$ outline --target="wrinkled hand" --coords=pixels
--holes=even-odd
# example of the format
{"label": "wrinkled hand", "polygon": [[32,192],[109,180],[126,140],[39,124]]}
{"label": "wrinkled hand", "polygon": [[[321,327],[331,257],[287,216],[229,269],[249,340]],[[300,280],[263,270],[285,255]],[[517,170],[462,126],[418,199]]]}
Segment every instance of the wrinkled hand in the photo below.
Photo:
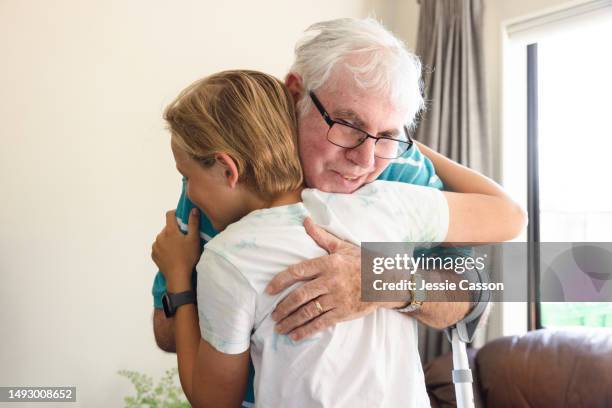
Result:
{"label": "wrinkled hand", "polygon": [[201,254],[200,247],[198,210],[194,208],[190,213],[188,223],[188,232],[186,235],[181,232],[177,224],[175,211],[168,211],[166,214],[166,225],[157,236],[155,241],[152,246],[152,258],[166,279],[168,285],[168,289],[171,290],[171,286],[190,284],[191,275],[193,268],[199,260]]}
{"label": "wrinkled hand", "polygon": [[360,247],[339,239],[316,225],[309,217],[304,222],[305,229],[318,245],[327,251],[329,255],[306,261],[288,268],[274,277],[265,290],[270,294],[276,294],[299,281],[308,281],[285,297],[277,306],[271,317],[277,322],[276,330],[282,334],[288,334],[291,339],[298,340],[312,335],[339,322],[356,319],[374,311],[378,306],[377,302],[361,302]]}

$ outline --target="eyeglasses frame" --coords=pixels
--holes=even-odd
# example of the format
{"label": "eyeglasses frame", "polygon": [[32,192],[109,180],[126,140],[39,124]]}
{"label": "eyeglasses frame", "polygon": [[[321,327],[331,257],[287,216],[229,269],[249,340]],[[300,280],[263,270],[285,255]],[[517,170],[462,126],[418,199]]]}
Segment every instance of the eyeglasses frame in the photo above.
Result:
{"label": "eyeglasses frame", "polygon": [[[407,145],[406,149],[397,156],[392,158],[388,157],[382,157],[375,154],[376,157],[384,159],[395,159],[400,157],[413,146],[414,142],[410,135],[408,130],[405,124],[403,127],[407,140],[403,140],[386,137],[379,137],[371,135],[367,132],[360,128],[345,122],[343,122],[333,119],[326,110],[323,105],[313,91],[309,91],[309,95],[315,106],[329,127],[327,135],[327,140],[336,146],[348,149],[355,149],[361,145],[370,138],[375,140],[375,145],[380,139],[391,140]],[[349,127],[364,134],[365,136],[357,145],[350,147],[342,146],[335,143],[329,139],[329,133],[334,124]]]}

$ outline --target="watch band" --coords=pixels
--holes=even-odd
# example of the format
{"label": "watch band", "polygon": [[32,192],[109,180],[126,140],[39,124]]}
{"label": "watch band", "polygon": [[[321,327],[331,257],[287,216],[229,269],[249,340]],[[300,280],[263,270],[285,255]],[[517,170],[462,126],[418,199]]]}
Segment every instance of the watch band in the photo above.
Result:
{"label": "watch band", "polygon": [[395,309],[397,311],[402,313],[413,312],[419,310],[422,306],[426,298],[426,292],[420,289],[421,285],[422,278],[414,272],[411,276],[410,280],[413,284],[414,290],[410,290],[411,299],[404,307]]}
{"label": "watch band", "polygon": [[187,304],[193,303],[197,303],[197,298],[195,293],[192,289],[191,290],[178,293],[172,293],[166,292],[162,298],[162,302],[164,310],[166,317],[171,317],[175,315],[177,309],[181,306]]}

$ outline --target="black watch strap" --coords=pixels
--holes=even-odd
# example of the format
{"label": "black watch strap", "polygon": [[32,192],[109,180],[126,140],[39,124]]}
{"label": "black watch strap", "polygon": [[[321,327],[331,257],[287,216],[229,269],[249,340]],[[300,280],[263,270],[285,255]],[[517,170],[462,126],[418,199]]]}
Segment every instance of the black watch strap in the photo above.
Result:
{"label": "black watch strap", "polygon": [[166,317],[171,317],[175,315],[176,311],[179,307],[183,305],[197,302],[196,293],[192,290],[176,293],[171,293],[167,292],[163,295],[162,300],[164,310]]}

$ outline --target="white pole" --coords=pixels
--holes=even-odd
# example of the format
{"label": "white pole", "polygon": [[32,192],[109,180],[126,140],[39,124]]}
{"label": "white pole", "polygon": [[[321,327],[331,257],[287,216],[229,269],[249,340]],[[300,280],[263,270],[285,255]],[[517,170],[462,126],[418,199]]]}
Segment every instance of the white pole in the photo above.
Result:
{"label": "white pole", "polygon": [[455,391],[458,408],[474,408],[474,404],[472,384],[472,374],[469,365],[466,347],[466,344],[462,341],[460,339],[456,328],[452,328],[452,342],[453,368],[453,382],[455,385]]}

